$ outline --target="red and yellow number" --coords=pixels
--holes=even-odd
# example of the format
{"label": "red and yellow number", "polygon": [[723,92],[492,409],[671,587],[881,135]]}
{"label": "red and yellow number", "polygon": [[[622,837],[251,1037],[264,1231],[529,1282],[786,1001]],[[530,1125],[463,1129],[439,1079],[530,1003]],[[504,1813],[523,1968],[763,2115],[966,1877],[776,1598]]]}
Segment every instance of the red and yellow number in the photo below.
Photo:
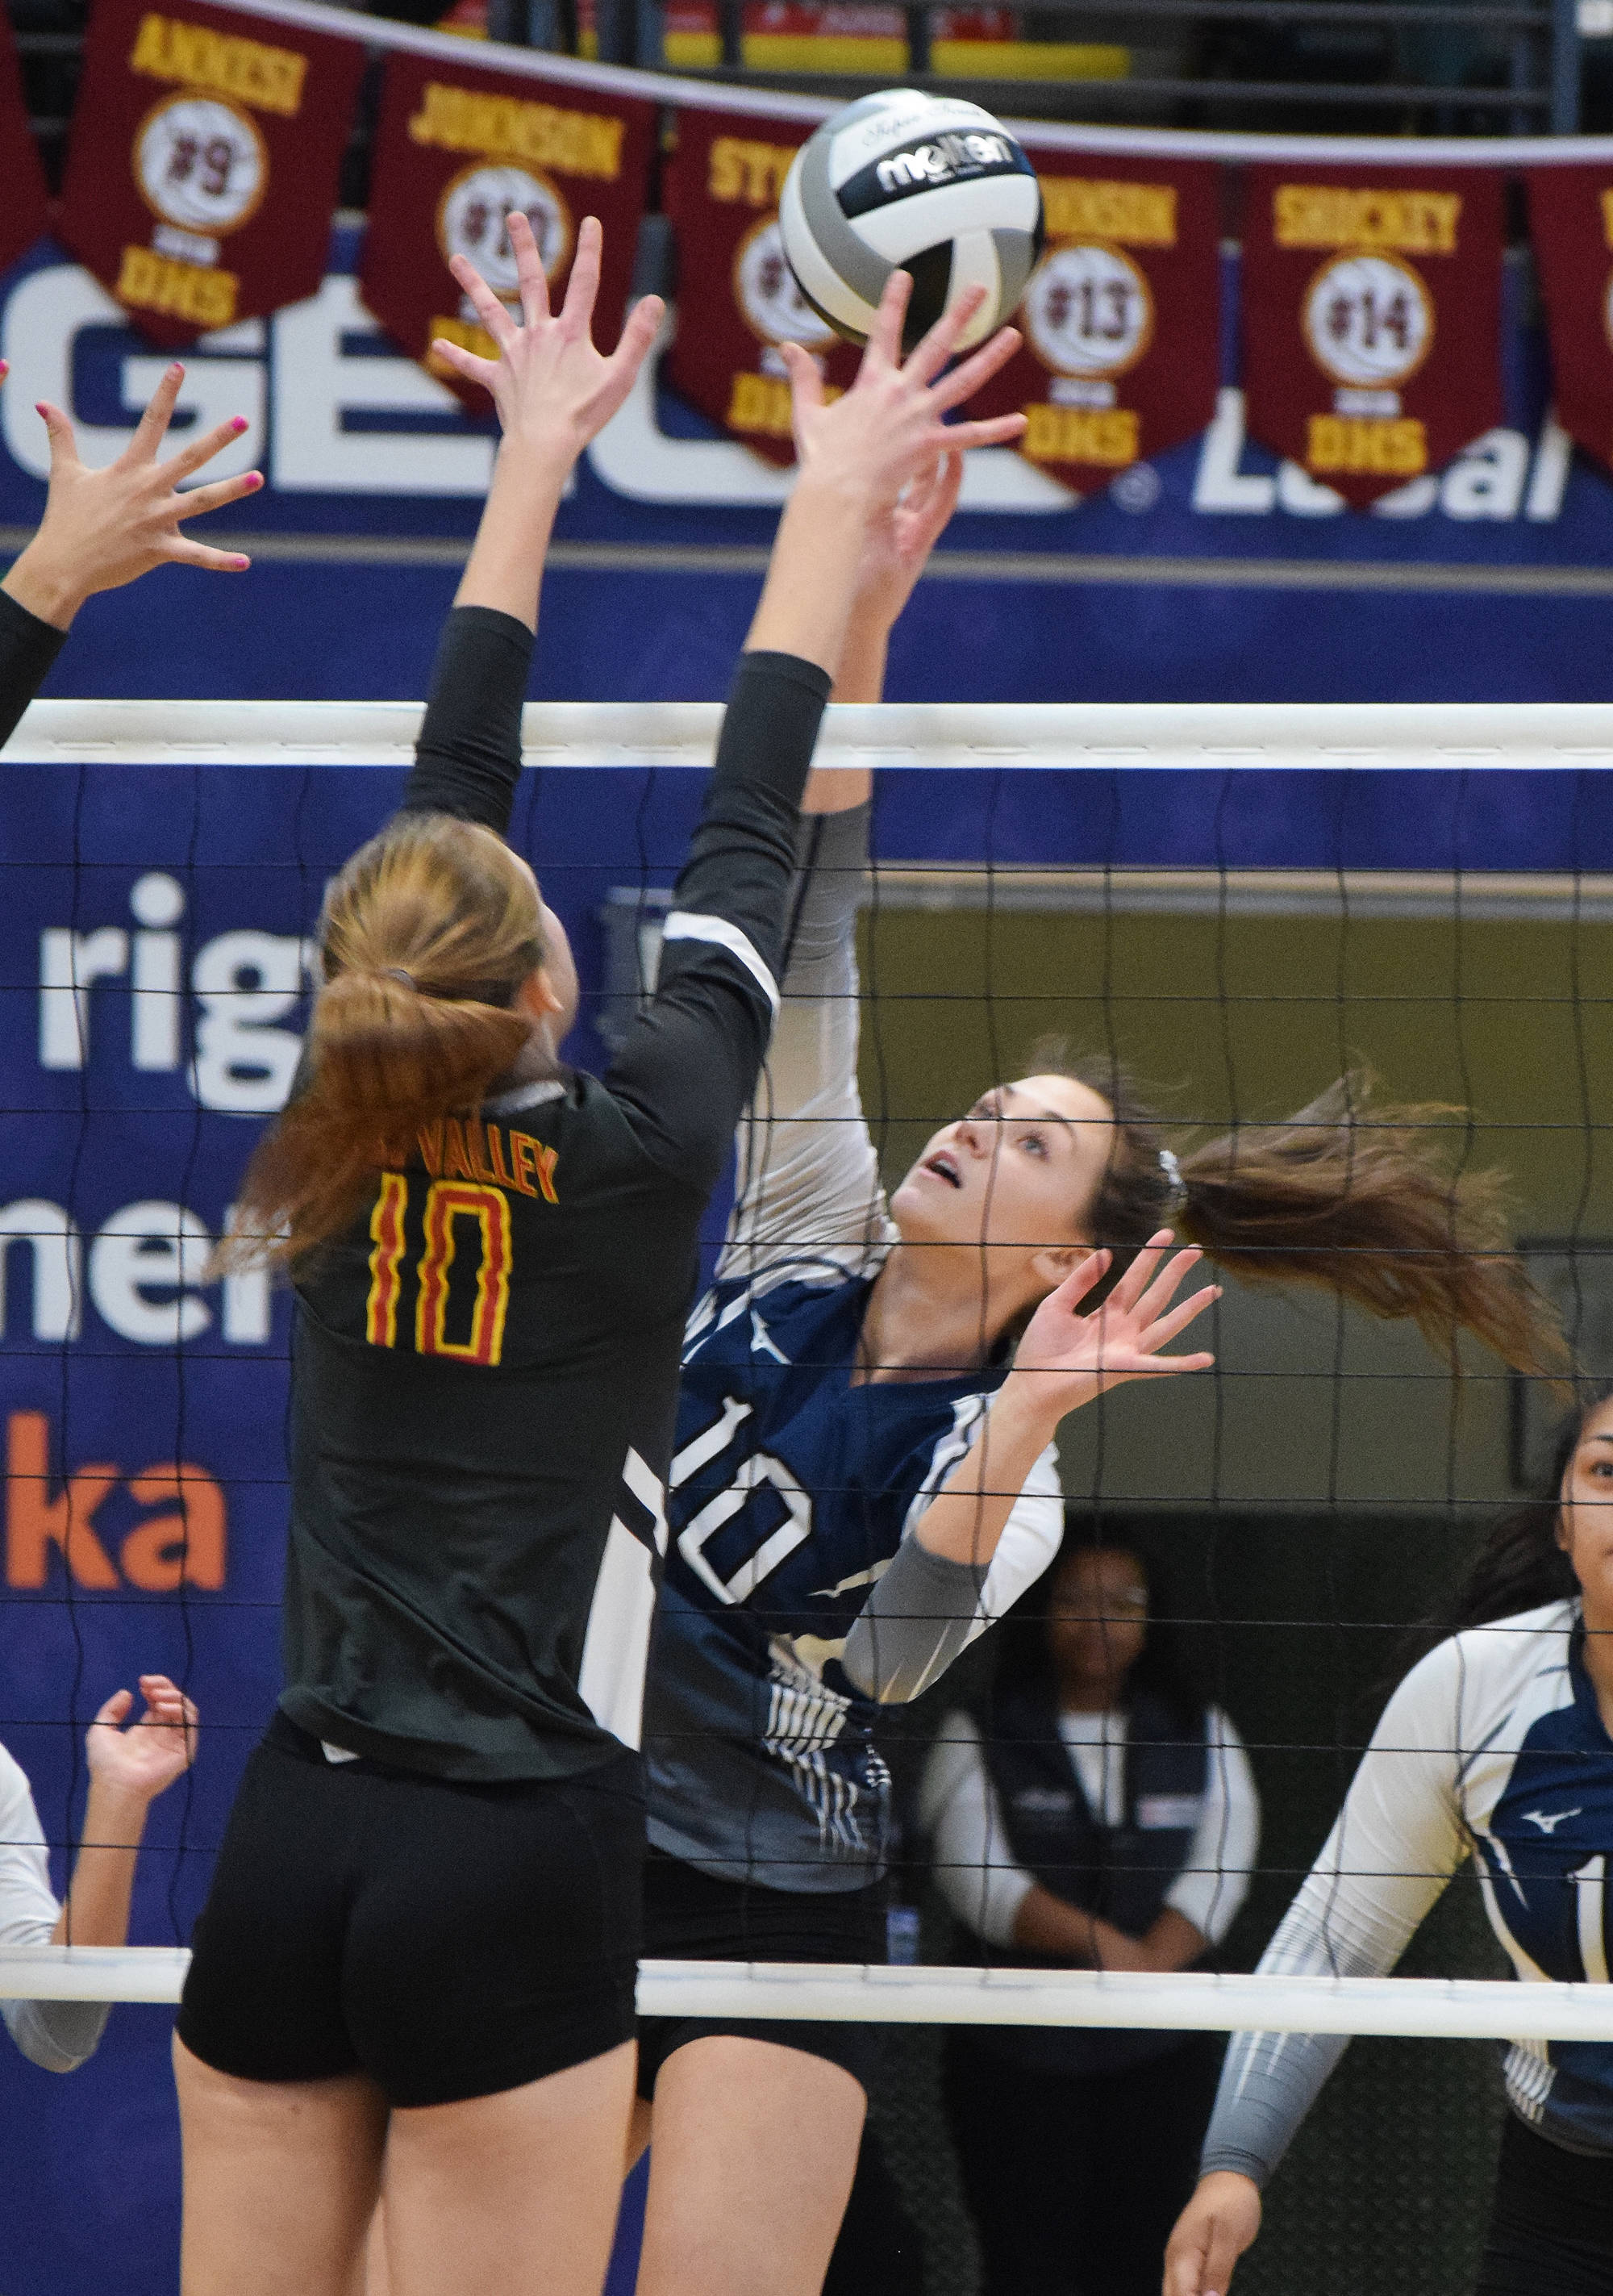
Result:
{"label": "red and yellow number", "polygon": [[[429,1187],[424,1213],[424,1246],[419,1264],[414,1340],[415,1350],[489,1366],[500,1364],[508,1300],[512,1251],[509,1201],[499,1189],[467,1182],[437,1181]],[[401,1264],[405,1249],[408,1181],[401,1175],[384,1172],[371,1221],[370,1288],[367,1300],[365,1336],[369,1344],[391,1348],[397,1344]],[[479,1254],[470,1338],[463,1342],[448,1340],[445,1332],[450,1273],[455,1259],[455,1224],[465,1218],[478,1223]]]}
{"label": "red and yellow number", "polygon": [[[419,1353],[445,1356],[485,1365],[496,1365],[500,1362],[508,1300],[511,1258],[510,1213],[506,1197],[495,1187],[456,1181],[436,1181],[429,1189],[424,1217],[424,1248],[420,1264],[414,1343]],[[479,1232],[480,1253],[471,1335],[466,1342],[451,1341],[444,1335],[449,1275],[454,1259],[456,1223],[463,1218],[475,1219]]]}
{"label": "red and yellow number", "polygon": [[371,1217],[370,1232],[374,1247],[369,1259],[371,1283],[367,1302],[365,1338],[371,1345],[391,1347],[396,1344],[397,1304],[400,1287],[399,1267],[405,1246],[405,1226],[408,1186],[403,1176],[389,1172],[381,1175],[381,1191]]}

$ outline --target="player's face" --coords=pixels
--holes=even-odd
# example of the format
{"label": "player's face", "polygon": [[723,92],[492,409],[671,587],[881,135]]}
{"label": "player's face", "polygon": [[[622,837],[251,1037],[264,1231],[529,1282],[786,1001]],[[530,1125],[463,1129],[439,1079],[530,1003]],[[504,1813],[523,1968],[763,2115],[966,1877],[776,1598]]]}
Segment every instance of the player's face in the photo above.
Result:
{"label": "player's face", "polygon": [[905,1242],[967,1242],[1035,1253],[1090,1242],[1086,1219],[1113,1150],[1113,1114],[1109,1103],[1094,1090],[1068,1077],[1053,1074],[1030,1077],[987,1092],[968,1114],[933,1136],[891,1199],[892,1215]]}
{"label": "player's face", "polygon": [[1105,1705],[1119,1695],[1145,1644],[1149,1595],[1139,1558],[1124,1549],[1077,1550],[1060,1567],[1052,1591],[1047,1630],[1049,1645],[1060,1682],[1067,1690],[1101,1696]]}
{"label": "player's face", "polygon": [[1587,1612],[1606,1626],[1613,1626],[1613,1400],[1600,1404],[1586,1418],[1563,1480],[1560,1538],[1584,1592]]}

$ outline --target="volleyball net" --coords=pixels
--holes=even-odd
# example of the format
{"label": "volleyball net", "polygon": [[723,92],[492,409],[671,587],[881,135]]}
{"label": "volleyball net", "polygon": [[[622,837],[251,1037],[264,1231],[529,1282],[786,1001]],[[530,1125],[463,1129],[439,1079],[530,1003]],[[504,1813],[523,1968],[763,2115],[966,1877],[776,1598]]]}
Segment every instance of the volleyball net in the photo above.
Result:
{"label": "volleyball net", "polygon": [[[274,1707],[284,1508],[285,1298],[251,1272],[213,1281],[208,1262],[260,1126],[283,1101],[299,1054],[323,885],[395,802],[421,713],[405,704],[64,702],[36,703],[5,753],[4,1364],[7,1491],[0,1618],[0,1739],[29,1776],[61,1885],[83,1833],[84,1729],[106,1695],[140,1673],[169,1672],[201,1707],[200,1759],[151,1811],[132,1931],[129,1948],[0,1947],[0,1997],[171,2002],[240,1768]],[[862,939],[863,1095],[886,1177],[1051,1033],[1144,1079],[1174,1141],[1282,1119],[1344,1073],[1369,1070],[1445,1132],[1452,1171],[1506,1170],[1524,1258],[1591,1376],[1613,1374],[1613,1177],[1605,1152],[1613,979],[1613,708],[1454,706],[887,707],[830,711],[820,761],[879,772]],[[1249,1751],[1264,1809],[1261,1849],[1224,1881],[1244,1901],[1210,1973],[1003,1968],[943,1886],[922,1780],[964,1725],[989,1734],[993,1676],[1044,1624],[1034,1599],[913,1707],[886,1710],[879,1748],[894,1777],[892,1861],[905,1966],[646,1963],[640,2001],[647,2014],[1613,2041],[1608,1985],[1498,1982],[1476,1923],[1446,1923],[1455,1972],[1380,1979],[1245,1975],[1309,1866],[1420,1620],[1440,1611],[1495,1511],[1540,1483],[1559,1399],[1474,1348],[1460,1377],[1404,1324],[1374,1323],[1330,1297],[1232,1283],[1214,1316],[1214,1373],[1121,1391],[1067,1423],[1060,1442],[1072,1538],[1137,1552],[1150,1583],[1150,1634],[1168,1635]],[[570,931],[585,982],[578,1063],[600,1066],[643,991],[721,714],[707,705],[535,705],[512,834]]]}

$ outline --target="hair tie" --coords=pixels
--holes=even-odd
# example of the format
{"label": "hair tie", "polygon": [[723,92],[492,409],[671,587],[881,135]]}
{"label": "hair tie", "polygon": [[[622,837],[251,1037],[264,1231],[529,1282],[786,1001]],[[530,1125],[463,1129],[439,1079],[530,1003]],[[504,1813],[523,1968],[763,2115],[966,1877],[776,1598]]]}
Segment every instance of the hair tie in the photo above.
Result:
{"label": "hair tie", "polygon": [[1159,1166],[1167,1186],[1168,1197],[1165,1216],[1167,1220],[1175,1220],[1185,1207],[1188,1197],[1188,1190],[1178,1159],[1170,1148],[1162,1148],[1159,1155]]}
{"label": "hair tie", "polygon": [[405,969],[395,966],[381,967],[383,977],[390,978],[406,988],[418,993],[418,984],[413,975]]}

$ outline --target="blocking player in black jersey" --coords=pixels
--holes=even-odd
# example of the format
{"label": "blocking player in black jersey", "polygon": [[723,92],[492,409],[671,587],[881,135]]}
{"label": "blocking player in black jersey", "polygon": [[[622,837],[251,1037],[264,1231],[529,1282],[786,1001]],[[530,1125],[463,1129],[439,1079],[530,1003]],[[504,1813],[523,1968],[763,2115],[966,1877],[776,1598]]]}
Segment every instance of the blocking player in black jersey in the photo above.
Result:
{"label": "blocking player in black jersey", "polygon": [[561,1062],[577,995],[569,948],[528,869],[505,844],[544,549],[571,462],[622,400],[656,331],[658,306],[640,304],[609,361],[589,341],[601,234],[585,223],[564,310],[553,319],[531,233],[512,216],[525,325],[517,327],[467,263],[455,272],[501,350],[496,365],[439,348],[493,391],[504,431],[491,495],[445,637],[404,808],[340,873],[327,897],[306,1073],[247,1176],[244,1218],[291,1268],[296,1288],[284,1697],[242,1784],[198,1935],[175,2045],[185,2157],[183,2296],[345,2296],[380,2193],[391,2296],[594,2296],[607,2262],[632,2088],[643,1811],[637,1748],[644,1658],[661,1555],[682,1325],[695,1287],[697,1224],[757,1077],[773,1020],[798,801],[848,619],[864,530],[941,451],[1015,437],[1020,417],[944,427],[941,419],[1013,352],[1010,333],[938,380],[977,297],[897,366],[906,281],[894,283],[854,389],[802,414],[801,471],[733,690],[701,819],[676,890],[655,996],[602,1083]]}

